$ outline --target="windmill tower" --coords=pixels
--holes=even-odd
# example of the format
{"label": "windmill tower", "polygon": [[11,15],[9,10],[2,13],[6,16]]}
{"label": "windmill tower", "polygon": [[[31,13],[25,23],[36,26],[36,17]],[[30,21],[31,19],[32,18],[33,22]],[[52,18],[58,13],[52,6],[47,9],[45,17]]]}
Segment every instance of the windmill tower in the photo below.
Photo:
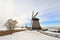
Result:
{"label": "windmill tower", "polygon": [[40,22],[39,24],[39,20],[40,19],[36,18],[36,14],[37,16],[38,12],[34,15],[34,10],[32,13],[32,29],[41,29]]}

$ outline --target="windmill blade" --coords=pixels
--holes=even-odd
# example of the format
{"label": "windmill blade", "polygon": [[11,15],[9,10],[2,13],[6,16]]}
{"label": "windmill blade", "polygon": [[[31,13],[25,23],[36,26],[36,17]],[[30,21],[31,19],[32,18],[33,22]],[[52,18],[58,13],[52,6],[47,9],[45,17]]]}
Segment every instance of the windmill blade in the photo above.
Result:
{"label": "windmill blade", "polygon": [[32,12],[31,24],[32,24],[33,14],[34,16],[34,9]]}
{"label": "windmill blade", "polygon": [[32,19],[34,14],[34,9],[32,13]]}
{"label": "windmill blade", "polygon": [[35,17],[38,13],[38,12],[32,17],[36,18]]}

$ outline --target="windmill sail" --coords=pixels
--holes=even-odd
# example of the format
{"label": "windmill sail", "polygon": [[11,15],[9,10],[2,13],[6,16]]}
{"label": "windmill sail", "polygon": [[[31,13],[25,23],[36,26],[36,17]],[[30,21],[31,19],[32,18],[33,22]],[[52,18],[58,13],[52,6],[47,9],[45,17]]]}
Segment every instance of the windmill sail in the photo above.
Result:
{"label": "windmill sail", "polygon": [[35,17],[38,13],[38,12],[32,17],[36,18]]}
{"label": "windmill sail", "polygon": [[32,13],[32,19],[34,14],[34,9]]}

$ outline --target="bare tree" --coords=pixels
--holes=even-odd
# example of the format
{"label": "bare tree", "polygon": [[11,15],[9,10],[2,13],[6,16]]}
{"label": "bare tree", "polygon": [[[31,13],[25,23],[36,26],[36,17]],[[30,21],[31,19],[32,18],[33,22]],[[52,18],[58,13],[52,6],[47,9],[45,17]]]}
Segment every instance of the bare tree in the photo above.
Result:
{"label": "bare tree", "polygon": [[5,26],[10,30],[14,30],[15,27],[18,22],[16,20],[8,19],[6,23],[3,25]]}

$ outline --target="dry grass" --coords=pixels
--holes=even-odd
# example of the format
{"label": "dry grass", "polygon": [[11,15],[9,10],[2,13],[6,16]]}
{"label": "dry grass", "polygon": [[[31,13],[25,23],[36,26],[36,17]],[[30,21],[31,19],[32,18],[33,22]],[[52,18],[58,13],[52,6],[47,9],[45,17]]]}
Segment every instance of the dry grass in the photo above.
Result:
{"label": "dry grass", "polygon": [[26,31],[24,30],[13,30],[9,31],[11,30],[7,30],[5,31],[0,31],[0,36],[3,36],[11,34],[17,32]]}

